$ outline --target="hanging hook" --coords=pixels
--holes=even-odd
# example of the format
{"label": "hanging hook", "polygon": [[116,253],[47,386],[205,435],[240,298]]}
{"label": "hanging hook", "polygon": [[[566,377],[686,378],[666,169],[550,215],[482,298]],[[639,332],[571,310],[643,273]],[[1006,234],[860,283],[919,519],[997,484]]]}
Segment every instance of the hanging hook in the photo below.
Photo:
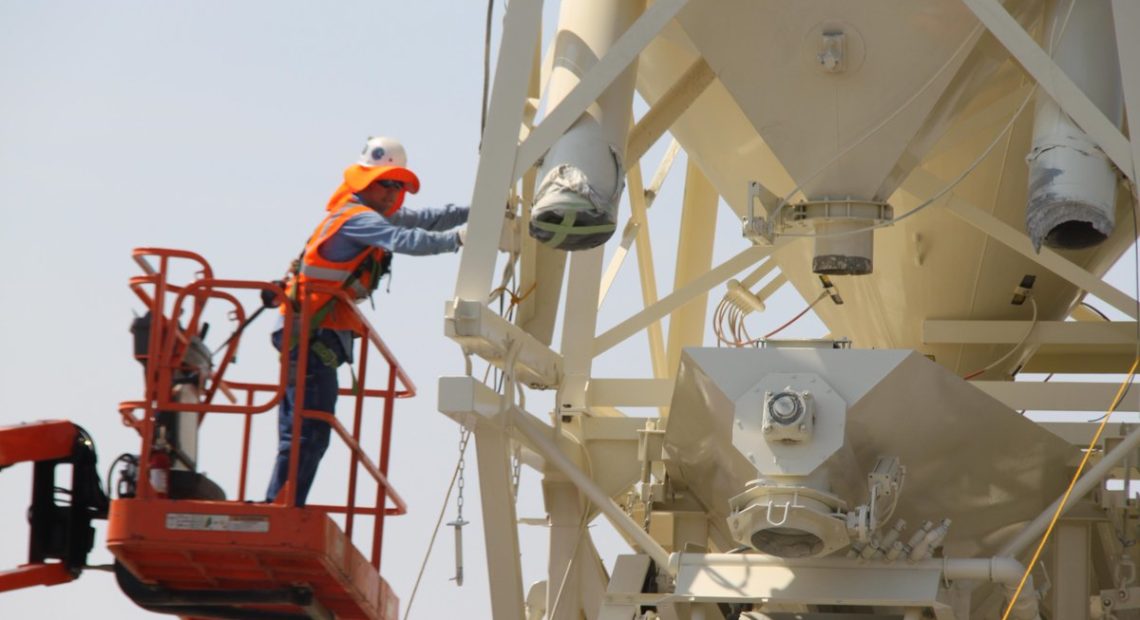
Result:
{"label": "hanging hook", "polygon": [[455,581],[457,586],[462,586],[464,577],[463,565],[462,536],[462,527],[469,523],[461,518],[446,524],[454,528],[455,536],[455,553],[456,571],[454,576],[450,580]]}

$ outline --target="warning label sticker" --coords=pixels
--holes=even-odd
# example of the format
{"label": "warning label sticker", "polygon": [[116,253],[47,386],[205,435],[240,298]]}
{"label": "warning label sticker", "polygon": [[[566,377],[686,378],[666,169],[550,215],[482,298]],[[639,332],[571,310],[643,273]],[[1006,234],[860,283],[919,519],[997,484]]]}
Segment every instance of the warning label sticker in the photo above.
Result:
{"label": "warning label sticker", "polygon": [[236,532],[265,533],[269,531],[269,521],[267,517],[261,516],[243,516],[179,513],[169,513],[166,517],[166,528],[173,530],[221,531]]}

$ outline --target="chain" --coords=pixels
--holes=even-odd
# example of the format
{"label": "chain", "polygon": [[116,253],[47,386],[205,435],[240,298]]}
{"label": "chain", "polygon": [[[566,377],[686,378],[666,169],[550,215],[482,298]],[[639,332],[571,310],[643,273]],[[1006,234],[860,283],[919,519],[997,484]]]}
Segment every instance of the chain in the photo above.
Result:
{"label": "chain", "polygon": [[514,498],[517,502],[520,480],[521,470],[521,443],[515,441],[511,456],[511,486]]}
{"label": "chain", "polygon": [[461,426],[461,433],[459,443],[459,455],[457,486],[457,513],[456,522],[462,522],[463,518],[465,475],[465,451],[472,432]]}

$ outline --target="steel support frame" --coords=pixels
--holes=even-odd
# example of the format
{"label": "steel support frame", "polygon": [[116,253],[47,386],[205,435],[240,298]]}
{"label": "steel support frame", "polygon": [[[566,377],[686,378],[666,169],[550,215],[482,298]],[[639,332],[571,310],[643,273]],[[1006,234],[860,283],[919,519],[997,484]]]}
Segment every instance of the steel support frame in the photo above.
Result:
{"label": "steel support frame", "polygon": [[923,322],[923,342],[927,344],[1016,344],[1024,341],[1028,345],[1135,345],[1137,324],[1133,321],[1091,322],[978,320],[928,320]]}
{"label": "steel support frame", "polygon": [[[1136,35],[1140,30],[1140,5],[1133,0],[1112,0],[1113,16],[1122,82],[1122,87],[1127,120],[1131,137],[1132,173],[1129,177],[1135,184],[1137,163],[1140,159],[1140,42]],[[1134,209],[1140,208],[1140,204],[1134,204]]]}
{"label": "steel support frame", "polygon": [[502,427],[502,419],[497,423],[478,423],[473,430],[477,459],[487,566],[487,574],[495,576],[490,580],[492,614],[494,618],[525,620],[524,592],[520,562],[520,551],[517,528],[517,517],[511,485],[509,437]]}
{"label": "steel support frame", "polygon": [[[454,296],[455,300],[485,300],[491,288],[498,251],[497,240],[505,213],[504,209],[518,176],[513,175],[520,131],[527,114],[528,89],[542,24],[542,0],[513,0],[506,9],[500,50],[497,61],[468,223],[467,243],[462,252]],[[492,614],[495,618],[522,620],[526,618],[515,505],[510,480],[509,438],[503,423],[504,414],[473,423],[477,460],[488,573],[497,576],[489,582]],[[441,410],[445,396],[441,389]]]}
{"label": "steel support frame", "polygon": [[597,324],[598,303],[604,256],[602,246],[589,250],[572,253],[567,288],[574,293],[567,295],[561,348],[565,361],[565,375],[559,391],[559,406],[561,413],[587,414],[586,399],[586,387],[590,378],[593,358],[592,346]]}
{"label": "steel support frame", "polygon": [[[644,419],[580,417],[580,439],[574,440],[513,405],[504,406],[502,398],[490,388],[471,377],[442,377],[439,382],[440,411],[457,422],[473,429],[479,461],[480,485],[489,484],[489,490],[481,493],[489,569],[497,576],[502,568],[505,581],[493,580],[492,605],[494,618],[513,617],[523,609],[521,575],[516,583],[513,574],[519,570],[518,542],[513,498],[510,493],[508,447],[512,439],[520,441],[541,460],[535,467],[547,473],[548,481],[560,483],[555,503],[547,505],[562,526],[568,519],[579,525],[582,509],[564,510],[567,501],[576,502],[579,493],[590,500],[592,511],[599,510],[662,565],[667,564],[668,554],[616,505],[610,496],[614,487],[629,483],[599,482],[598,477],[607,477],[611,471],[588,471],[583,467],[592,461],[586,454],[594,440],[607,444],[628,438],[628,449],[633,455],[637,447],[636,436],[629,430],[644,425]],[[551,576],[561,580],[559,566],[564,567],[571,552],[580,571],[574,575],[581,587],[568,585],[564,594],[571,609],[578,605],[591,617],[601,604],[604,573],[588,532],[574,553],[567,546],[568,536],[552,536]],[[559,583],[551,581],[551,603]],[[492,476],[486,484],[484,476]]]}
{"label": "steel support frame", "polygon": [[[674,288],[679,289],[698,279],[710,269],[712,264],[719,193],[692,159],[687,161],[686,178],[676,258]],[[683,347],[701,344],[706,325],[708,291],[703,291],[694,295],[683,305],[671,313],[666,356],[668,375],[675,375]]]}
{"label": "steel support frame", "polygon": [[673,570],[669,565],[669,554],[627,514],[613,500],[595,481],[566,455],[551,438],[550,428],[538,422],[524,412],[514,409],[513,418],[515,427],[549,466],[566,476],[597,509],[606,515],[615,526],[634,541],[647,554],[653,558],[667,572]]}
{"label": "steel support frame", "polygon": [[1092,564],[1090,555],[1091,541],[1091,528],[1087,522],[1062,522],[1058,526],[1054,535],[1054,553],[1052,570],[1050,571],[1052,587],[1048,595],[1052,602],[1051,608],[1053,617],[1069,620],[1089,620],[1090,579]]}
{"label": "steel support frame", "polygon": [[1112,0],[1113,15],[1118,52],[1126,117],[1131,138],[1132,169],[1133,211],[1134,222],[1140,221],[1140,195],[1137,190],[1136,173],[1140,160],[1140,42],[1135,34],[1140,31],[1140,5],[1132,0]]}
{"label": "steel support frame", "polygon": [[504,216],[504,206],[516,181],[522,174],[514,175],[520,128],[523,124],[527,99],[531,66],[541,30],[543,0],[513,0],[505,12],[500,51],[498,55],[467,229],[467,244],[463,247],[456,284],[455,298],[471,300],[484,300],[490,290],[497,254],[497,242]]}
{"label": "steel support frame", "polygon": [[948,152],[971,140],[976,140],[979,134],[992,136],[1009,122],[1010,118],[1024,100],[1034,85],[1026,83],[973,113],[961,115],[955,123],[952,131],[943,136],[938,143],[939,151]]}
{"label": "steel support frame", "polygon": [[702,295],[733,276],[759,261],[779,247],[778,243],[772,246],[754,246],[746,249],[703,274],[659,301],[598,336],[594,343],[594,356],[600,355],[612,348],[651,324],[665,317],[697,295]]}
{"label": "steel support frame", "polygon": [[[658,293],[652,248],[650,239],[647,213],[670,170],[680,147],[676,140],[672,140],[654,174],[650,187],[644,187],[640,162],[632,159],[627,172],[627,182],[631,211],[620,246],[615,252],[602,280],[599,308],[628,255],[630,246],[636,243],[637,260],[643,307],[650,307],[658,301]],[[665,349],[665,342],[661,323],[657,320],[647,327],[650,361],[654,377],[663,378],[668,374]]]}
{"label": "steel support frame", "polygon": [[711,84],[716,76],[703,57],[699,57],[659,99],[631,130],[627,143],[626,154],[627,162],[636,162],[644,155]]}
{"label": "steel support frame", "polygon": [[[612,575],[608,585],[606,598],[599,615],[599,620],[628,620],[634,617],[639,612],[638,598],[625,593],[640,592],[650,570],[651,560],[648,556],[640,555],[621,555],[616,559]],[[655,594],[655,600],[664,597]]]}
{"label": "steel support frame", "polygon": [[689,0],[656,0],[621,36],[610,49],[582,78],[569,94],[530,133],[518,149],[516,158],[512,159],[515,171],[511,181],[519,179],[570,127],[582,114],[626,69],[661,31],[687,4]]}
{"label": "steel support frame", "polygon": [[[1107,410],[1118,388],[1118,383],[1072,382],[1054,382],[972,381],[973,385],[1014,410],[1055,411],[1084,411],[1102,413]],[[668,407],[671,400],[675,381],[667,379],[607,378],[592,380],[587,391],[587,402],[590,407]],[[1140,399],[1125,399],[1116,410],[1122,412],[1140,412]]]}
{"label": "steel support frame", "polygon": [[[481,301],[455,299],[445,305],[444,334],[461,345],[466,355],[476,355],[504,370],[509,362],[514,367],[510,369],[523,384],[550,387],[557,386],[563,373],[563,357],[530,334],[497,314]],[[512,348],[517,348],[512,355]]]}
{"label": "steel support frame", "polygon": [[[1043,411],[1083,411],[1103,414],[1111,404],[1118,388],[1118,383],[1071,382],[993,381],[973,381],[972,384],[1009,407],[1018,410]],[[1129,399],[1125,398],[1117,407],[1118,412],[1140,412],[1140,399]]]}
{"label": "steel support frame", "polygon": [[550,550],[548,559],[547,620],[575,620],[584,616],[590,620],[596,618],[606,583],[589,529],[583,521],[588,516],[579,491],[565,476],[554,473],[544,476],[543,485],[544,500],[550,521]]}
{"label": "steel support frame", "polygon": [[[1025,233],[1016,229],[955,194],[951,194],[946,200],[945,209],[980,231],[1069,282],[1103,300],[1133,319],[1137,318],[1136,301],[1129,295],[1110,285],[1091,273],[1048,248],[1043,247],[1038,254]],[[943,183],[934,175],[921,168],[914,170],[899,190],[920,200],[943,189]]]}
{"label": "steel support frame", "polygon": [[[665,597],[663,602],[710,603],[760,603],[775,609],[806,604],[825,605],[856,605],[894,608],[899,610],[930,609],[938,620],[967,620],[954,614],[946,583],[955,579],[986,579],[991,561],[986,559],[966,560],[929,560],[911,564],[864,563],[841,559],[788,559],[752,554],[684,554],[673,555],[677,575],[675,592]],[[999,561],[993,565],[1002,567],[1002,577],[1006,579],[1020,577],[1009,570],[1017,563]],[[622,600],[617,593],[608,596],[616,602]]]}
{"label": "steel support frame", "polygon": [[[541,24],[541,0],[516,0],[508,6],[489,115],[469,225],[470,247],[464,249],[455,295],[461,299],[483,299],[492,284],[496,245],[488,240],[497,235],[504,204],[513,185],[661,30],[686,4],[686,0],[657,0],[546,119],[519,143],[519,127],[523,124],[526,102],[522,67],[533,59]],[[621,399],[596,397],[606,389],[597,379],[587,387],[591,359],[649,325],[656,326],[660,338],[660,319],[766,255],[771,249],[750,248],[657,302],[651,252],[645,218],[646,202],[638,168],[636,188],[630,183],[634,214],[640,221],[636,236],[646,309],[595,339],[598,282],[601,275],[601,250],[573,256],[570,287],[579,292],[587,289],[574,287],[577,280],[593,284],[589,312],[571,314],[571,302],[567,301],[567,328],[562,339],[568,373],[577,377],[566,394],[575,408]],[[494,618],[521,618],[523,594],[518,564],[518,542],[510,490],[507,431],[499,424],[485,421],[476,425],[475,435],[483,497],[489,568],[499,575],[513,567],[520,577],[514,580],[508,573],[491,587]],[[1094,139],[1129,178],[1135,178],[1133,164],[1140,152],[1134,142],[1130,151],[1121,149],[1123,136],[1056,67],[995,0],[962,0],[1009,49],[1022,65]],[[1039,263],[1092,292],[1136,319],[1133,302],[1121,309],[1120,292],[1057,255]],[[651,136],[658,126],[666,127],[665,115],[682,113],[665,107],[633,128],[632,136]],[[992,236],[995,222],[977,222],[976,213],[951,210]],[[652,326],[649,334],[655,377],[665,377],[660,366],[665,353],[654,349]],[[1126,100],[1130,113],[1138,106],[1134,86]],[[1126,1],[1114,0],[1114,7],[1137,13]],[[698,71],[692,81],[711,80],[711,75]],[[659,394],[660,383],[644,387]],[[644,396],[623,401],[649,402]],[[1122,70],[1126,46],[1121,45]],[[587,342],[586,352],[575,350]],[[1123,19],[1117,14],[1118,31]]]}
{"label": "steel support frame", "polygon": [[[1098,486],[1116,466],[1130,456],[1140,445],[1140,426],[1128,432],[1116,446],[1106,452],[1100,460],[1086,470],[1072,487],[1070,498],[1081,498]],[[1049,524],[1058,514],[1062,517],[1080,502],[1074,501],[1067,501],[1062,508],[1062,502],[1067,496],[1061,495],[1001,548],[998,556],[1017,557],[1029,549],[1047,529]]]}
{"label": "steel support frame", "polygon": [[[643,50],[686,4],[688,0],[659,0],[646,10],[603,57],[582,78],[569,94],[526,137],[516,151],[514,179],[531,169],[535,162],[636,58]],[[591,347],[595,335],[597,310],[604,293],[620,265],[621,257],[617,259],[606,280],[602,281],[602,248],[576,253],[571,257],[569,288],[577,293],[567,299],[562,351],[566,359],[566,379],[562,385],[560,407],[566,411],[585,412],[585,387],[588,382],[593,358]],[[642,152],[631,157],[630,192],[634,213],[633,226],[641,228],[636,232],[643,296],[656,301],[656,283],[652,276],[652,258],[645,219],[645,196],[640,184],[640,157]],[[664,347],[658,326],[650,331],[651,356],[656,372],[663,368]],[[642,134],[649,140],[659,124],[674,112],[664,109],[653,116],[654,125],[643,127]],[[683,100],[694,87],[702,91],[705,86],[689,84],[678,97]],[[689,81],[705,79],[699,73]],[[623,243],[623,248],[628,252],[628,244]]]}
{"label": "steel support frame", "polygon": [[[659,300],[652,246],[649,233],[648,212],[653,197],[643,190],[640,164],[629,169],[628,184],[631,208],[631,217],[638,227],[636,242],[637,259],[643,306],[648,309]],[[668,373],[665,354],[665,343],[661,321],[653,321],[647,327],[647,331],[651,364],[654,377],[665,377]],[[673,160],[667,156],[658,170],[668,170]]]}
{"label": "steel support frame", "polygon": [[496,577],[489,579],[492,617],[525,620],[525,605],[515,505],[511,484],[510,443],[511,436],[499,395],[471,377],[442,377],[439,383],[439,410],[470,430],[475,442],[485,546],[488,574]]}
{"label": "steel support frame", "polygon": [[[1020,65],[1057,104],[1064,112],[1070,116],[1101,149],[1128,179],[1135,181],[1133,158],[1134,147],[1130,148],[1129,141],[1123,134],[1058,66],[997,0],[961,0]],[[1134,36],[1135,31],[1129,31],[1126,36]],[[1113,20],[1119,19],[1121,13],[1116,13]],[[1124,50],[1120,49],[1120,54],[1123,61]],[[1117,2],[1114,9],[1125,3]]]}

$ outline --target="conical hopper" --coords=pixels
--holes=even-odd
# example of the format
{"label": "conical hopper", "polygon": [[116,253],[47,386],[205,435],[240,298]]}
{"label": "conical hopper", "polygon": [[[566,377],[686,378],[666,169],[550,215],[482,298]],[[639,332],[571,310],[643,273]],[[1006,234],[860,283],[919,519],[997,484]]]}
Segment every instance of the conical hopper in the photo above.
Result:
{"label": "conical hopper", "polygon": [[[1038,320],[1063,320],[1083,295],[1073,284],[989,236],[973,221],[946,208],[949,203],[986,214],[1017,230],[1024,230],[1027,178],[1025,159],[1032,144],[1033,106],[1029,105],[1006,134],[1001,132],[1030,94],[1030,83],[999,41],[982,33],[977,20],[958,2],[724,0],[693,2],[639,58],[637,89],[648,103],[658,106],[686,69],[703,59],[717,76],[669,130],[739,218],[754,214],[748,184],[758,181],[778,197],[789,196],[800,183],[808,199],[843,197],[889,201],[897,219],[931,198],[968,170],[949,194],[919,214],[874,231],[874,272],[832,278],[845,303],[822,302],[813,308],[832,336],[850,338],[857,348],[915,348],[963,376],[984,368],[1008,352],[1008,345],[925,342],[923,329],[926,319],[1031,320],[1031,304],[1011,305],[1013,290],[1026,275],[1037,276],[1034,291]],[[826,27],[858,34],[864,47],[862,64],[837,75],[809,64],[812,57],[806,41],[818,41]],[[822,239],[792,239],[773,256],[781,272],[807,301],[822,290],[814,262]],[[1103,275],[1136,237],[1120,225],[1113,236],[1096,248],[1063,251],[1064,257],[1095,275]],[[1035,37],[1040,34],[1048,3],[1037,0],[1008,0],[1002,6]],[[1025,364],[1029,349],[986,371],[982,379],[1007,377]],[[1124,222],[1132,207],[1124,192],[1118,192],[1116,219]],[[881,124],[881,128],[840,158],[835,157]],[[999,144],[980,163],[976,160],[992,144]],[[778,326],[781,317],[756,318]]]}
{"label": "conical hopper", "polygon": [[[800,1],[796,0],[721,0],[696,4],[682,14],[680,24],[758,133],[807,197],[849,197],[886,200],[904,174],[890,174],[898,166],[909,167],[918,161],[912,151],[905,163],[900,160],[973,47],[980,32],[972,15],[962,3],[931,0]],[[857,143],[856,147],[825,168],[826,164]],[[882,126],[861,143],[862,136]]]}
{"label": "conical hopper", "polygon": [[691,492],[709,513],[710,525],[729,538],[726,523],[730,499],[743,491],[748,482],[758,477],[757,470],[733,444],[734,402],[771,373],[813,373],[821,377],[847,404],[843,446],[820,468],[829,473],[830,491],[852,507],[868,501],[867,476],[880,456],[897,456],[907,471],[895,516],[906,520],[912,530],[924,521],[953,520],[945,546],[946,556],[965,557],[993,554],[1020,524],[1034,518],[1063,492],[1070,460],[1080,456],[1072,446],[915,352],[894,350],[768,349],[698,349],[683,352],[664,441],[671,478]]}

